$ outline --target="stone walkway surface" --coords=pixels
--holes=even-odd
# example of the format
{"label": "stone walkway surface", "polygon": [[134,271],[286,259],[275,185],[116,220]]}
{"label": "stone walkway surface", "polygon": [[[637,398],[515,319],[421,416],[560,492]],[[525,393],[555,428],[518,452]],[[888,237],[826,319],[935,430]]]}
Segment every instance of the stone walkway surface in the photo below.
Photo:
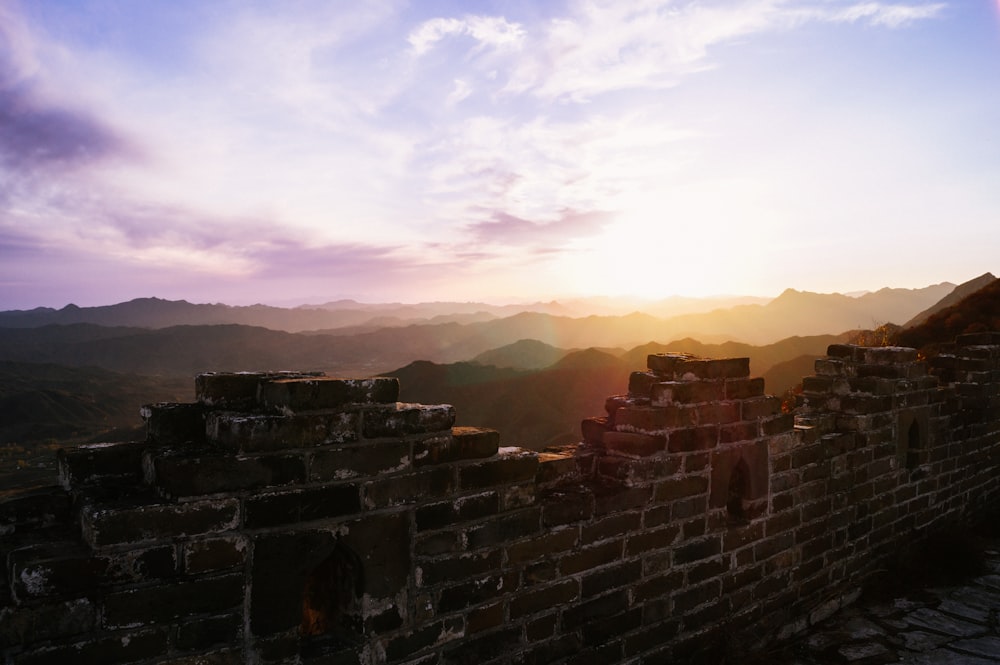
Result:
{"label": "stone walkway surface", "polygon": [[888,663],[905,663],[911,665],[1000,665],[1000,543],[994,542],[986,554],[988,573],[963,586],[922,589],[888,601],[859,601],[779,650],[766,655],[766,661],[778,665],[830,665],[834,664],[877,665]]}

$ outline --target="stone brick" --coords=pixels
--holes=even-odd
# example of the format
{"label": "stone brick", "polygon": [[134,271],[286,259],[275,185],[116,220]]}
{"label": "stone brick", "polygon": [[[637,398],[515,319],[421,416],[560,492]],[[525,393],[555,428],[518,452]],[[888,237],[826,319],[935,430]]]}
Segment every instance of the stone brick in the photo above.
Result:
{"label": "stone brick", "polygon": [[614,421],[614,426],[618,431],[629,432],[635,432],[651,434],[662,433],[666,430],[695,424],[698,415],[696,407],[686,406],[626,406],[617,410]]}
{"label": "stone brick", "polygon": [[[483,633],[472,639],[466,640],[459,644],[445,649],[441,661],[442,665],[463,665],[475,663],[495,662],[492,660],[510,652],[510,645],[519,643],[519,628],[505,628],[500,630]],[[439,662],[435,658],[434,663]]]}
{"label": "stone brick", "polygon": [[642,575],[642,562],[637,559],[597,569],[593,572],[585,573],[581,579],[581,594],[583,598],[599,595],[611,590],[627,586],[638,580]]}
{"label": "stone brick", "polygon": [[649,456],[664,451],[666,440],[665,436],[643,434],[635,432],[608,431],[603,434],[602,445],[609,451],[632,456]]}
{"label": "stone brick", "polygon": [[611,513],[616,513],[646,506],[649,502],[652,495],[652,486],[626,487],[614,483],[598,485],[594,487],[594,515],[599,517]]}
{"label": "stone brick", "polygon": [[[511,571],[503,573],[482,574],[454,586],[449,586],[441,590],[438,606],[439,613],[446,614],[494,600],[498,594],[514,591],[518,585],[518,573]],[[456,576],[455,581],[461,578]]]}
{"label": "stone brick", "polygon": [[670,405],[680,405],[720,401],[725,399],[725,383],[721,381],[672,381],[652,384],[650,395],[653,405],[664,407]]}
{"label": "stone brick", "polygon": [[97,554],[81,544],[73,542],[39,545],[17,549],[9,554],[8,561],[13,578],[11,587],[18,600],[53,596],[72,597],[91,594],[100,587],[129,583],[140,583],[171,578],[176,575],[177,569],[174,548],[166,545],[147,548],[133,548],[123,553]]}
{"label": "stone brick", "polygon": [[163,624],[179,618],[203,614],[218,613],[244,604],[244,575],[240,573],[188,582],[174,583],[168,586],[160,586],[135,589],[109,594],[105,597],[103,619],[106,628],[123,628],[155,623]]}
{"label": "stone brick", "polygon": [[599,541],[619,536],[638,529],[641,523],[641,513],[635,511],[619,514],[614,514],[582,527],[580,541],[583,546]]}
{"label": "stone brick", "polygon": [[301,455],[262,455],[250,457],[214,454],[210,451],[200,454],[194,454],[190,451],[178,451],[172,454],[162,454],[152,453],[150,463],[154,471],[156,487],[168,497],[187,497],[300,483],[305,480],[305,462]]}
{"label": "stone brick", "polygon": [[721,540],[717,535],[699,540],[687,542],[674,548],[673,559],[675,565],[681,565],[716,556],[721,554],[722,548]]}
{"label": "stone brick", "polygon": [[568,607],[562,612],[562,621],[564,629],[573,630],[592,621],[599,621],[606,617],[626,611],[628,605],[627,594],[625,590],[619,590],[612,593]]}
{"label": "stone brick", "polygon": [[537,534],[541,528],[539,507],[520,509],[514,512],[503,514],[485,523],[469,528],[466,533],[467,546],[471,550],[486,547],[500,545],[508,541],[512,541]]}
{"label": "stone brick", "polygon": [[420,501],[448,496],[455,490],[454,471],[447,467],[431,467],[402,474],[391,475],[368,482],[363,485],[363,505],[368,509],[376,509],[416,503]]}
{"label": "stone brick", "polygon": [[694,452],[714,448],[718,443],[719,427],[715,425],[676,430],[670,433],[667,449],[669,453]]}
{"label": "stone brick", "polygon": [[658,502],[671,501],[707,493],[709,485],[708,478],[704,476],[690,476],[682,478],[666,480],[656,485],[654,500]]}
{"label": "stone brick", "polygon": [[629,378],[628,389],[628,396],[634,398],[649,398],[651,393],[652,386],[661,379],[653,372],[632,372]]}
{"label": "stone brick", "polygon": [[501,601],[493,604],[469,610],[466,621],[466,634],[473,634],[494,628],[503,625],[505,617],[504,605]]}
{"label": "stone brick", "polygon": [[449,436],[426,439],[414,443],[413,462],[415,466],[448,463],[462,460],[488,458],[493,456],[498,452],[500,436],[496,430],[472,427],[453,427]]}
{"label": "stone brick", "polygon": [[88,485],[94,484],[133,483],[142,480],[142,456],[148,446],[144,443],[132,442],[123,443],[106,443],[84,444],[70,448],[63,448],[58,451],[58,461],[60,481],[64,487]]}
{"label": "stone brick", "polygon": [[358,439],[358,413],[315,414],[283,416],[275,415],[247,415],[228,412],[209,413],[206,420],[207,435],[210,442],[229,450],[249,453],[298,448],[309,448],[322,445],[349,443]]}
{"label": "stone brick", "polygon": [[631,534],[627,537],[625,552],[628,557],[637,556],[650,551],[662,549],[667,547],[674,543],[680,533],[680,527],[673,524],[660,528],[652,529],[648,528],[636,533]]}
{"label": "stone brick", "polygon": [[690,358],[680,361],[675,367],[675,375],[679,378],[687,380],[689,376],[702,379],[728,379],[749,377],[749,358],[700,359]]}
{"label": "stone brick", "polygon": [[596,445],[601,444],[603,434],[611,428],[609,417],[591,417],[581,420],[581,432],[583,440],[588,443]]}
{"label": "stone brick", "polygon": [[258,404],[257,400],[259,385],[262,380],[277,378],[318,377],[324,376],[322,372],[305,373],[293,372],[213,372],[198,374],[195,379],[195,393],[197,402],[214,409],[239,409],[246,410],[255,408]]}
{"label": "stone brick", "polygon": [[245,561],[247,544],[246,540],[240,536],[215,538],[193,541],[184,545],[183,552],[184,571],[188,574],[194,574],[221,570],[242,565]]}
{"label": "stone brick", "polygon": [[538,457],[537,453],[516,448],[503,448],[496,457],[486,460],[463,466],[459,468],[459,486],[463,489],[478,489],[510,484],[528,480],[533,480],[538,470]]}
{"label": "stone brick", "polygon": [[566,491],[562,489],[555,489],[546,493],[542,501],[542,522],[544,526],[551,527],[589,519],[594,514],[594,499],[593,494],[582,487],[574,491]]}
{"label": "stone brick", "polygon": [[159,627],[142,630],[133,630],[105,635],[96,635],[73,643],[38,648],[19,656],[15,662],[19,665],[65,665],[69,663],[107,663],[150,662],[167,651],[167,632]]}
{"label": "stone brick", "polygon": [[455,421],[455,409],[450,405],[429,405],[398,403],[392,407],[372,408],[365,410],[363,417],[363,434],[365,438],[395,437],[446,431],[450,431]]}
{"label": "stone brick", "polygon": [[309,481],[330,481],[381,475],[405,470],[410,467],[410,444],[405,441],[376,441],[316,450],[309,456]]}
{"label": "stone brick", "polygon": [[360,511],[361,507],[359,489],[356,484],[343,484],[265,493],[260,493],[246,499],[244,503],[245,511],[245,525],[249,528],[257,528],[287,524],[348,515]]}
{"label": "stone brick", "polygon": [[577,581],[573,579],[565,579],[548,586],[519,591],[510,601],[510,619],[513,621],[521,617],[560,607],[577,600],[579,596],[579,587]]}
{"label": "stone brick", "polygon": [[132,544],[233,530],[239,525],[239,504],[236,499],[222,498],[175,504],[149,502],[144,504],[110,507],[87,505],[81,510],[81,520],[84,538],[93,548],[122,544]]}
{"label": "stone brick", "polygon": [[0,645],[27,645],[47,640],[69,637],[92,631],[96,625],[97,611],[91,601],[84,597],[71,600],[40,605],[16,607],[10,606],[0,608]]}
{"label": "stone brick", "polygon": [[266,378],[260,382],[258,392],[258,401],[265,408],[286,413],[330,409],[340,409],[353,405],[388,404],[397,402],[399,394],[399,382],[397,378],[383,377],[376,377],[364,379],[347,379],[324,377],[298,377],[294,378]]}
{"label": "stone brick", "polygon": [[205,441],[206,410],[201,404],[160,403],[144,405],[139,412],[147,426],[147,442],[168,445],[182,444],[191,442],[198,443]]}
{"label": "stone brick", "polygon": [[23,532],[50,527],[59,523],[70,523],[72,498],[63,488],[53,486],[20,490],[9,494],[0,500],[0,534],[5,536],[19,532]]}
{"label": "stone brick", "polygon": [[725,399],[730,400],[744,400],[749,398],[762,397],[765,393],[765,382],[763,378],[747,378],[727,379],[725,382]]}
{"label": "stone brick", "polygon": [[446,581],[452,582],[479,575],[499,569],[502,557],[502,551],[498,549],[480,553],[462,554],[420,562],[417,566],[415,575],[420,586],[434,585]]}
{"label": "stone brick", "polygon": [[558,562],[560,574],[571,575],[619,560],[622,556],[622,550],[623,544],[622,540],[618,539],[579,549],[564,556]]}
{"label": "stone brick", "polygon": [[511,565],[518,565],[568,551],[578,544],[578,530],[574,528],[564,528],[551,531],[532,539],[517,543],[511,544],[506,547],[506,555],[507,563]]}
{"label": "stone brick", "polygon": [[[243,621],[242,612],[201,618],[180,624],[177,628],[176,639],[176,644],[179,649],[186,650],[203,649],[216,645],[231,644],[236,642],[242,636]],[[241,662],[237,659],[234,663]]]}

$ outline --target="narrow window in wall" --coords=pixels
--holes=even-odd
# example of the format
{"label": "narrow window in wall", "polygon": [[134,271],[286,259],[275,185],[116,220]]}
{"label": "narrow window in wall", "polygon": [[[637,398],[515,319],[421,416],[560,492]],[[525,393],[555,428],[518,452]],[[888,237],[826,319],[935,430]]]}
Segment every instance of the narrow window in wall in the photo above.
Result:
{"label": "narrow window in wall", "polygon": [[363,591],[363,572],[360,559],[346,547],[338,544],[327,558],[320,562],[306,578],[302,596],[302,619],[299,633],[304,637],[324,637],[334,642],[349,644],[360,633],[360,626],[355,625],[354,609]]}
{"label": "narrow window in wall", "polygon": [[910,470],[914,469],[919,466],[921,459],[921,436],[919,424],[915,418],[910,425],[907,432],[906,455],[906,468]]}
{"label": "narrow window in wall", "polygon": [[741,457],[734,467],[733,466],[728,485],[728,496],[726,507],[730,518],[741,520],[747,519],[744,504],[749,495],[749,480],[750,474],[749,469],[745,461]]}

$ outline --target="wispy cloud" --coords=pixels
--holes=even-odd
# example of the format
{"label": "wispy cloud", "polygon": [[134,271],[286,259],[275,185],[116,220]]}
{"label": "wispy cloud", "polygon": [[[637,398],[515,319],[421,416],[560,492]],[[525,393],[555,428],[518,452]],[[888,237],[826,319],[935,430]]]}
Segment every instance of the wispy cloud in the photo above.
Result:
{"label": "wispy cloud", "polygon": [[469,229],[476,239],[480,242],[513,246],[528,245],[552,247],[564,244],[578,237],[594,234],[602,229],[613,220],[613,215],[603,211],[585,211],[563,210],[556,219],[548,221],[532,221],[511,215],[501,211],[495,211],[491,216],[490,220],[470,225]]}
{"label": "wispy cloud", "polygon": [[525,37],[525,31],[523,27],[502,17],[470,15],[462,18],[436,18],[425,21],[410,32],[407,40],[416,55],[422,55],[431,49],[439,42],[449,37],[464,36],[472,38],[476,43],[476,48],[490,47],[501,48],[517,48],[523,44]]}

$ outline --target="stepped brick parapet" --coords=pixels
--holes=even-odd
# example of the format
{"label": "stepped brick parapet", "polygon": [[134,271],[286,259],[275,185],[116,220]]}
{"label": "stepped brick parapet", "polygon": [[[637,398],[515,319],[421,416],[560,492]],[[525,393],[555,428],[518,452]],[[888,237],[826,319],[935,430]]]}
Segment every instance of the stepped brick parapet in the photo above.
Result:
{"label": "stepped brick parapet", "polygon": [[1000,333],[965,336],[928,367],[912,349],[834,345],[806,379],[794,413],[786,413],[743,358],[705,359],[679,354],[650,355],[645,370],[631,374],[626,393],[608,398],[604,416],[584,419],[580,444],[539,453],[503,445],[495,431],[456,426],[452,406],[401,404],[395,378],[339,379],[311,373],[211,373],[197,377],[195,403],[150,405],[143,410],[149,434],[143,442],[87,445],[59,452],[61,487],[22,492],[1,501],[0,649],[7,663],[19,665],[68,662],[204,664],[249,663],[381,664],[718,662],[721,650],[745,651],[806,629],[857,598],[861,586],[899,548],[946,524],[973,519],[1000,506]]}

